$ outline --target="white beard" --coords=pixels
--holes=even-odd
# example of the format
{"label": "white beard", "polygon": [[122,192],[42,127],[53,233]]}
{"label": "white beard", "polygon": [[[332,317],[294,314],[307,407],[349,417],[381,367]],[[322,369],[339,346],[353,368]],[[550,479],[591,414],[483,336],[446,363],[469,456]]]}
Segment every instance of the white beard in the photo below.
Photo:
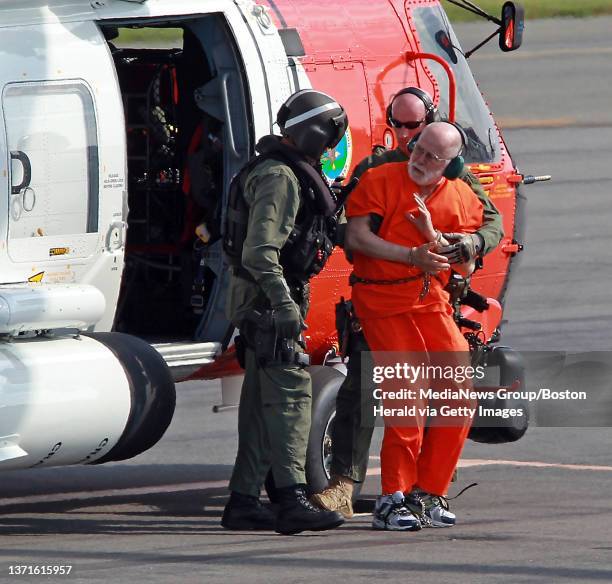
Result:
{"label": "white beard", "polygon": [[425,171],[418,165],[410,162],[408,166],[408,170],[410,178],[419,186],[430,186],[436,184],[441,178],[438,172]]}

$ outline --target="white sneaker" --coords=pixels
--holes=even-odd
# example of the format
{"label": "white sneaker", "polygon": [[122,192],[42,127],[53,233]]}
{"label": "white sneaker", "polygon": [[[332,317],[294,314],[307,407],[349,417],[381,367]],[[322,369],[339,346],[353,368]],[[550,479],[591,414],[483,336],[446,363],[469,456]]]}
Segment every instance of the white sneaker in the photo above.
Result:
{"label": "white sneaker", "polygon": [[422,491],[417,491],[416,494],[422,501],[424,509],[424,515],[430,520],[422,526],[429,527],[451,527],[455,525],[456,521],[456,517],[454,513],[450,512],[448,502],[446,498],[442,496],[433,495]]}
{"label": "white sneaker", "polygon": [[377,498],[372,525],[373,529],[378,530],[411,531],[421,530],[421,522],[414,514],[405,507],[404,502],[404,495],[400,490],[390,495],[385,495]]}

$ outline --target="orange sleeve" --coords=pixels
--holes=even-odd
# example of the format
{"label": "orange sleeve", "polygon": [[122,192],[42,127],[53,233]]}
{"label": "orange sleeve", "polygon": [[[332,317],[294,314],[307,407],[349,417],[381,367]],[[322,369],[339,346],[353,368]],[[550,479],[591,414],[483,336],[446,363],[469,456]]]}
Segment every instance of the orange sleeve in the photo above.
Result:
{"label": "orange sleeve", "polygon": [[483,222],[483,206],[481,202],[468,185],[458,179],[446,183],[443,197],[437,198],[431,203],[430,207],[434,227],[444,232],[472,233],[479,229]]}
{"label": "orange sleeve", "polygon": [[386,212],[386,201],[384,185],[380,183],[384,180],[384,176],[379,171],[378,167],[367,171],[361,178],[359,183],[350,195],[346,210],[346,216],[350,217],[365,216],[371,214],[377,214],[384,217]]}

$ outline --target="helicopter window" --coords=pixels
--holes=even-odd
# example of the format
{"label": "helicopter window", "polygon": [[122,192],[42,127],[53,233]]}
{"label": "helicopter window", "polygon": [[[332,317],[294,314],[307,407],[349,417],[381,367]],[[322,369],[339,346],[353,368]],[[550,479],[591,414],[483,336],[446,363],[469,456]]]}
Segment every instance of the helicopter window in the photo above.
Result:
{"label": "helicopter window", "polygon": [[[86,85],[78,81],[10,84],[3,92],[3,104],[8,142],[11,153],[11,177],[9,239],[89,233],[98,232],[98,145],[95,112],[92,96]],[[85,187],[88,197],[81,196]]]}
{"label": "helicopter window", "polygon": [[[465,129],[468,140],[467,148],[464,156],[467,162],[498,162],[501,156],[499,138],[491,115],[475,82],[458,40],[443,10],[439,7],[412,8],[412,16],[418,32],[422,51],[436,54],[445,60],[453,70],[457,86],[456,121]],[[433,72],[440,89],[440,101],[439,108],[442,113],[448,112],[448,79],[445,71],[438,63],[428,60],[425,65]]]}

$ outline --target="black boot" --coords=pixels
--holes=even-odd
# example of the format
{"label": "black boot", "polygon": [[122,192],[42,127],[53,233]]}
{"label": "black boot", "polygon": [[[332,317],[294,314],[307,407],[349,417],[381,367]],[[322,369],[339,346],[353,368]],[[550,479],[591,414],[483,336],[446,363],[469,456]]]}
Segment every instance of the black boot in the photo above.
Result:
{"label": "black boot", "polygon": [[276,522],[275,531],[285,535],[295,534],[305,530],[318,531],[333,529],[344,523],[344,517],[339,512],[322,510],[312,505],[306,495],[304,485],[293,485],[293,486],[277,489],[280,507]]}
{"label": "black boot", "polygon": [[271,510],[263,505],[257,497],[242,494],[232,491],[228,502],[225,507],[221,521],[221,525],[227,529],[234,530],[272,530],[275,526],[275,515]]}

